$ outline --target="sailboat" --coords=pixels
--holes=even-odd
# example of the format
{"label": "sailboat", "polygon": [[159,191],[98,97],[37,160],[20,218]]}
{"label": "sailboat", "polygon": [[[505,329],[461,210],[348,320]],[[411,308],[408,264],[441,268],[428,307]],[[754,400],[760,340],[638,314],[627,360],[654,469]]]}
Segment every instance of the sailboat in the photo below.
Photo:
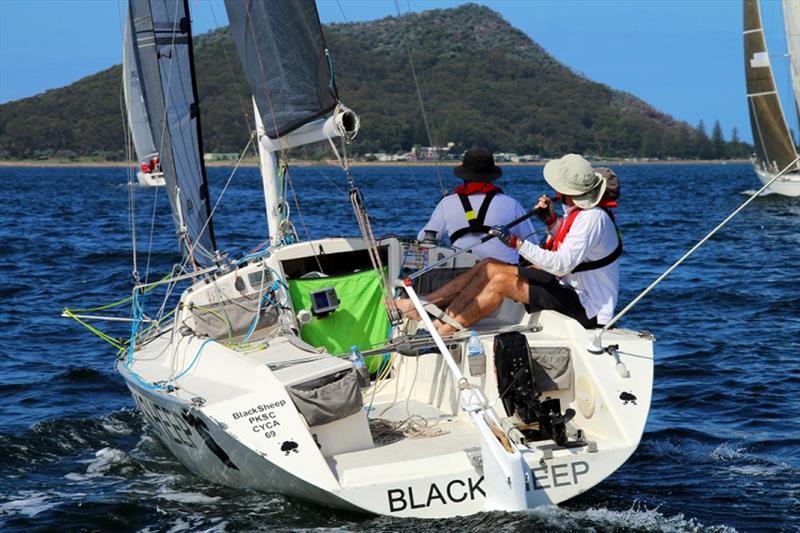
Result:
{"label": "sailboat", "polygon": [[[252,95],[270,245],[235,260],[216,248],[200,141],[200,114],[194,82],[188,0],[130,0],[129,9],[133,52],[138,62],[142,94],[169,195],[183,261],[168,279],[133,287],[131,336],[115,363],[140,411],[162,443],[191,471],[221,485],[280,493],[339,509],[402,517],[450,517],[492,510],[518,511],[564,501],[593,487],[617,470],[637,448],[649,413],[653,374],[653,336],[616,327],[604,332],[600,350],[589,351],[595,332],[552,310],[532,313],[511,300],[469,331],[442,339],[422,312],[429,333],[412,333],[411,321],[393,313],[391,296],[405,294],[422,310],[417,291],[426,292],[479,261],[473,254],[403,238],[375,238],[343,148],[359,131],[359,116],[340,101],[314,0],[226,0],[230,28]],[[299,241],[287,211],[286,149],[328,140],[340,159],[362,235]],[[180,284],[186,284],[170,313],[163,300],[154,314],[145,310],[158,287],[176,295]],[[477,341],[480,350],[466,353]]]}
{"label": "sailboat", "polygon": [[165,182],[163,173],[160,169],[159,155],[153,139],[141,89],[138,61],[134,52],[130,29],[130,25],[126,24],[123,39],[123,91],[128,121],[129,130],[138,162],[136,173],[138,183],[143,186],[163,186]]}
{"label": "sailboat", "polygon": [[[748,106],[752,131],[756,150],[753,159],[754,170],[763,183],[769,183],[778,172],[794,161],[798,155],[776,87],[774,75],[766,45],[759,0],[744,0],[744,45]],[[789,50],[795,107],[800,120],[800,0],[783,0],[784,17]],[[779,178],[768,188],[768,192],[794,197],[800,196],[800,166],[795,170],[787,173]]]}

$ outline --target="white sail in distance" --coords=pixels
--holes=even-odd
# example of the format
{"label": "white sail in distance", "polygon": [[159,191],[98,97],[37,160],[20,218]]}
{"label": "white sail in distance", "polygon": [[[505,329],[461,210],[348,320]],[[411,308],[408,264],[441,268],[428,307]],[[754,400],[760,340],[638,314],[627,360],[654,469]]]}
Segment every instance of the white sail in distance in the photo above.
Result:
{"label": "white sail in distance", "polygon": [[798,124],[800,127],[800,0],[783,0],[783,8],[790,61],[790,65],[792,84],[795,104],[798,120]]}

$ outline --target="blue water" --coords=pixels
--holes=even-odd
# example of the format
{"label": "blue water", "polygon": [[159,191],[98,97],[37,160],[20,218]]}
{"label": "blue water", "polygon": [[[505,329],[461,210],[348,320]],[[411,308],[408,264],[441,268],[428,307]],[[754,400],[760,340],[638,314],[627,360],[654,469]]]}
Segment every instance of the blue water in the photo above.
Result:
{"label": "blue water", "polygon": [[[800,200],[771,196],[758,198],[624,318],[623,326],[651,331],[657,336],[654,396],[649,421],[640,447],[629,462],[602,484],[564,505],[516,514],[493,513],[435,522],[371,517],[338,512],[275,495],[219,487],[189,473],[159,443],[136,412],[121,379],[113,370],[114,349],[60,314],[63,307],[91,307],[129,295],[132,270],[126,168],[0,168],[0,196],[3,200],[0,257],[0,530],[222,531],[315,528],[372,531],[418,530],[611,531],[800,530]],[[618,215],[625,237],[620,304],[628,302],[754,191],[759,184],[749,165],[635,165],[620,167],[623,199]],[[354,168],[379,234],[411,235],[423,224],[439,196],[435,168]],[[296,167],[290,171],[301,205],[291,207],[300,236],[357,235],[342,173],[331,167]],[[265,239],[265,219],[260,182],[255,169],[243,169],[233,178],[215,215],[218,246],[238,256]],[[136,188],[138,269],[144,276],[149,256],[150,279],[164,274],[178,257],[164,190]],[[545,188],[540,168],[513,167],[497,182],[528,206]],[[228,168],[211,168],[212,199],[217,199],[229,175]],[[456,184],[444,167],[441,176],[450,187]],[[114,335],[125,336],[124,328],[111,328]]]}

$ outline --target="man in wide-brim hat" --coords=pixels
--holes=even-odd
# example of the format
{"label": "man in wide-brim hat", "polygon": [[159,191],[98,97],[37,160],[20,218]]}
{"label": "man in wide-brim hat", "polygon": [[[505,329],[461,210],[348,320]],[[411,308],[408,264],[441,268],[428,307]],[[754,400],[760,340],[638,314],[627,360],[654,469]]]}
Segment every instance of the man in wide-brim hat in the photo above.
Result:
{"label": "man in wide-brim hat", "polygon": [[574,318],[587,329],[604,324],[612,318],[618,295],[619,262],[622,246],[613,216],[607,208],[600,205],[607,187],[606,177],[593,169],[590,163],[578,154],[569,154],[547,164],[544,169],[545,181],[554,188],[566,209],[565,217],[556,218],[553,204],[547,196],[540,197],[537,207],[541,208],[541,219],[546,222],[551,238],[545,246],[541,247],[520,239],[502,224],[494,227],[489,231],[508,247],[519,251],[520,255],[531,263],[533,267],[520,267],[489,259],[483,260],[471,269],[443,287],[424,297],[429,301],[446,308],[447,320],[437,322],[437,330],[444,335],[455,332],[450,317],[463,327],[469,326],[491,314],[507,297],[524,304],[529,311],[553,310]]}
{"label": "man in wide-brim hat", "polygon": [[[454,193],[444,197],[438,204],[429,220],[419,234],[420,241],[426,238],[426,232],[434,232],[437,240],[447,235],[454,248],[461,249],[474,245],[495,225],[505,224],[526,213],[518,201],[502,192],[501,188],[492,182],[502,176],[502,169],[496,165],[492,152],[482,147],[475,147],[466,151],[461,165],[455,167],[452,172],[465,183],[455,188]],[[474,248],[471,252],[481,258],[491,257],[507,263],[516,264],[519,260],[517,251],[493,239]],[[531,222],[527,220],[511,229],[512,233],[522,240],[530,238],[535,240],[535,230]]]}

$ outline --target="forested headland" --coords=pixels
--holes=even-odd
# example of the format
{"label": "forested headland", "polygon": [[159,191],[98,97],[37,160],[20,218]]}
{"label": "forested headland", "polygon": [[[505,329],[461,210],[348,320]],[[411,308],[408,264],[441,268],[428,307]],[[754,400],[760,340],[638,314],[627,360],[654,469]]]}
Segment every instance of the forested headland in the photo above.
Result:
{"label": "forested headland", "polygon": [[[452,153],[459,153],[469,146],[483,145],[497,151],[555,157],[571,151],[601,157],[704,159],[748,157],[751,147],[739,140],[735,129],[726,135],[718,121],[708,130],[702,122],[695,127],[661,112],[635,96],[592,81],[558,62],[533,40],[489,8],[472,4],[450,9],[428,11],[374,21],[327,25],[323,29],[333,57],[336,82],[342,101],[361,115],[361,132],[351,146],[351,154],[408,152],[415,145],[444,145],[453,142]],[[120,65],[65,86],[28,98],[0,105],[0,160],[95,158],[101,160],[124,160],[126,156]],[[226,27],[195,37],[195,55],[205,151],[210,152],[239,152],[246,145],[253,120],[247,85]],[[410,66],[408,49],[412,55],[430,131],[428,136]],[[306,157],[320,156],[324,147],[312,147],[299,154]]]}

